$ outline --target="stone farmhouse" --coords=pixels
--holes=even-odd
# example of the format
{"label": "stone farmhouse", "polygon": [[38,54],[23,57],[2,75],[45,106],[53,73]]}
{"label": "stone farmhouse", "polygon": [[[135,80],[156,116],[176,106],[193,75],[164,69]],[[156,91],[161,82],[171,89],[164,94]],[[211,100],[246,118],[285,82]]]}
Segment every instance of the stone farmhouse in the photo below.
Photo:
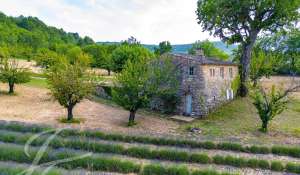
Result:
{"label": "stone farmhouse", "polygon": [[173,62],[179,70],[180,83],[179,90],[179,94],[181,98],[181,101],[177,108],[177,113],[180,115],[193,116],[197,117],[207,115],[209,111],[226,102],[233,99],[235,95],[232,86],[233,81],[235,80],[238,74],[238,65],[228,61],[221,61],[215,58],[208,58],[204,56],[202,50],[197,50],[196,55],[180,54],[171,54]]}

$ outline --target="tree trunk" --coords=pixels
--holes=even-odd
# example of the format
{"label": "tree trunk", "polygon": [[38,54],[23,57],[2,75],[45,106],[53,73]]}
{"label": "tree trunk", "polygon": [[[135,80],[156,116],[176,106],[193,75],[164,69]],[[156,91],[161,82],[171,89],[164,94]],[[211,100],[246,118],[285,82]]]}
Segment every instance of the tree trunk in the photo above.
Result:
{"label": "tree trunk", "polygon": [[246,97],[248,94],[247,82],[249,78],[250,69],[251,53],[253,47],[257,37],[257,33],[259,32],[252,32],[249,38],[249,41],[242,44],[243,51],[242,52],[242,56],[240,61],[241,65],[241,73],[240,77],[241,81],[239,92],[241,97]]}
{"label": "tree trunk", "polygon": [[13,94],[14,92],[14,83],[9,83],[9,94]]}
{"label": "tree trunk", "polygon": [[112,75],[111,74],[111,70],[110,69],[106,70],[108,71],[108,76]]}
{"label": "tree trunk", "polygon": [[71,121],[73,118],[73,108],[74,106],[73,105],[69,105],[67,108],[68,113],[67,118],[68,121]]}
{"label": "tree trunk", "polygon": [[267,133],[268,131],[268,121],[266,121],[262,122],[262,124],[261,131]]}
{"label": "tree trunk", "polygon": [[135,115],[136,111],[132,110],[130,110],[129,120],[128,125],[129,126],[130,126],[134,125]]}

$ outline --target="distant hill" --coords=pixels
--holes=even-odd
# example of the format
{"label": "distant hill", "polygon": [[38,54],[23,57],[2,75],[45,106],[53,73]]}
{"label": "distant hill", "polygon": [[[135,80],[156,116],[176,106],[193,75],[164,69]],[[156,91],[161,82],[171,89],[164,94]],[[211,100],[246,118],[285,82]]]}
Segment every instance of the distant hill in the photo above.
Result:
{"label": "distant hill", "polygon": [[[224,51],[230,55],[231,55],[233,50],[238,47],[235,45],[228,45],[223,42],[219,41],[215,41],[213,42],[216,47]],[[176,45],[172,45],[173,49],[172,52],[175,53],[188,53],[188,51],[192,46],[194,44],[178,44]],[[150,50],[154,51],[154,48],[157,47],[158,47],[158,45],[144,44],[142,45]],[[117,44],[120,42],[98,42],[96,43],[103,44]]]}
{"label": "distant hill", "polygon": [[42,21],[35,17],[26,17],[22,16],[16,17],[7,16],[3,13],[0,12],[0,47],[6,47],[11,55],[15,57],[32,57],[38,49],[52,49],[58,45],[73,45],[82,46],[94,43],[92,39],[88,37],[81,37],[78,33],[74,33],[66,32],[64,30],[49,26]]}
{"label": "distant hill", "polygon": [[[216,47],[222,50],[230,55],[235,48],[237,48],[237,46],[235,45],[228,45],[220,41],[216,41],[214,42],[213,42]],[[194,44],[180,44],[176,45],[172,45],[173,49],[173,53],[188,53],[188,51],[192,46]],[[157,45],[143,45],[147,48],[151,50],[154,50],[155,47],[157,47]]]}

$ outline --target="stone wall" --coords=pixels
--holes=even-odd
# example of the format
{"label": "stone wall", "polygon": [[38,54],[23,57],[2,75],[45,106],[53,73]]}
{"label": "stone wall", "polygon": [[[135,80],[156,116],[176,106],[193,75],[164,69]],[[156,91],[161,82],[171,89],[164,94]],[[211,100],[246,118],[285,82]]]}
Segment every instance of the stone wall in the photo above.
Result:
{"label": "stone wall", "polygon": [[[198,60],[192,59],[190,59],[183,57],[178,56],[174,58],[174,61],[180,71],[180,85],[178,93],[181,98],[180,102],[177,108],[177,113],[181,115],[187,115],[186,110],[187,104],[187,95],[191,95],[192,97],[192,111],[190,115],[193,116],[200,116],[205,115],[207,110],[206,111],[205,106],[203,103],[205,100],[203,96],[204,95],[205,85],[202,68],[201,65]],[[189,75],[190,67],[194,67],[194,73],[193,75]]]}
{"label": "stone wall", "polygon": [[[203,74],[205,78],[205,89],[206,105],[209,110],[213,109],[226,101],[228,101],[227,96],[227,90],[232,90],[232,86],[231,88],[232,83],[237,76],[238,74],[238,67],[236,66],[222,65],[202,65]],[[221,69],[225,70],[223,76],[221,76]],[[230,76],[230,69],[232,70],[232,74]],[[214,70],[214,75],[212,75],[212,70]],[[233,96],[235,95],[234,93]]]}

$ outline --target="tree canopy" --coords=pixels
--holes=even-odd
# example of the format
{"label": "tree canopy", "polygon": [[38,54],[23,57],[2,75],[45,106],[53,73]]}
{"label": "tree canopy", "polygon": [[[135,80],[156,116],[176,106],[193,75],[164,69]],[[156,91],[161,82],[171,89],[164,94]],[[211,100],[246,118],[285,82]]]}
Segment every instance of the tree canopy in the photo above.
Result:
{"label": "tree canopy", "polygon": [[122,70],[127,62],[129,60],[133,62],[136,60],[149,58],[153,58],[154,56],[154,54],[147,49],[142,46],[138,44],[125,44],[127,43],[123,44],[113,51],[112,55],[113,69],[114,71],[118,72],[122,71]]}
{"label": "tree canopy", "polygon": [[164,54],[165,53],[171,52],[172,51],[172,47],[170,42],[168,41],[162,41],[164,42],[160,42],[158,47],[155,47],[154,49],[154,53],[159,56]]}
{"label": "tree canopy", "polygon": [[203,41],[196,41],[193,45],[191,49],[189,49],[188,53],[193,55],[196,54],[196,50],[199,49],[201,49],[203,51],[204,55],[208,57],[212,57],[217,58],[223,60],[227,60],[229,59],[229,55],[222,50],[218,48],[211,42],[207,40]]}
{"label": "tree canopy", "polygon": [[293,23],[299,19],[300,0],[291,0],[287,2],[286,0],[259,0],[261,1],[253,0],[242,1],[230,0],[198,0],[197,14],[198,22],[202,27],[204,31],[208,31],[216,37],[220,37],[223,41],[227,41],[229,43],[239,43],[242,45],[241,66],[241,86],[240,90],[241,96],[245,96],[248,94],[247,81],[249,77],[251,53],[253,47],[259,34],[270,31],[273,32]]}
{"label": "tree canopy", "polygon": [[41,21],[35,17],[26,17],[22,16],[16,17],[10,17],[0,12],[0,47],[7,47],[9,52],[12,57],[19,58],[32,58],[36,52],[40,49],[48,49],[53,50],[58,45],[62,45],[66,44],[71,45],[83,46],[95,43],[92,39],[88,37],[81,38],[78,33],[68,33],[63,30],[48,26]]}

